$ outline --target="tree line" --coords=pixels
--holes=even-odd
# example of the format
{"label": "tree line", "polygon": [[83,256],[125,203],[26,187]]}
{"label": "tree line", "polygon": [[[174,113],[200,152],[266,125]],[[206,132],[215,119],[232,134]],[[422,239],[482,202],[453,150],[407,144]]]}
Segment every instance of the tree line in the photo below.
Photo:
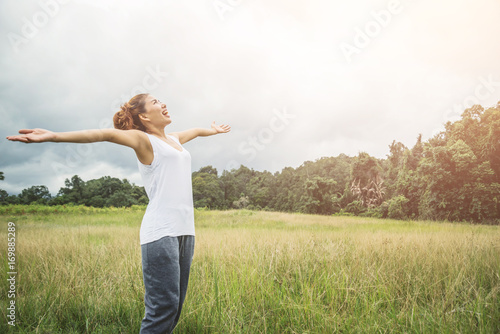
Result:
{"label": "tree line", "polygon": [[[257,171],[244,166],[220,174],[211,166],[205,166],[192,174],[194,206],[213,209],[246,208],[251,209],[321,214],[354,215],[401,219],[420,219],[500,223],[500,101],[496,106],[486,109],[478,105],[466,109],[459,120],[445,123],[445,130],[424,142],[420,134],[413,147],[409,148],[400,142],[394,141],[389,145],[390,152],[385,159],[378,159],[363,151],[353,158],[342,153],[335,157],[325,157],[312,161],[307,161],[297,168],[286,167],[279,172]],[[51,205],[72,203],[98,207],[111,206],[130,206],[136,204],[147,204],[148,200],[144,188],[109,176],[85,182],[76,175],[68,180],[53,199],[45,186],[36,186],[23,190],[21,194],[8,196],[5,191],[0,190],[0,203],[43,204]]]}
{"label": "tree line", "polygon": [[25,189],[18,195],[10,195],[4,190],[0,190],[0,204],[4,205],[9,204],[17,204],[60,205],[71,204],[98,207],[128,207],[134,205],[148,204],[148,199],[144,188],[131,183],[126,179],[121,180],[117,178],[106,176],[100,178],[87,181],[83,181],[78,175],[74,175],[71,179],[66,179],[64,188],[62,186],[56,196],[52,196],[47,187],[43,185],[30,187]]}

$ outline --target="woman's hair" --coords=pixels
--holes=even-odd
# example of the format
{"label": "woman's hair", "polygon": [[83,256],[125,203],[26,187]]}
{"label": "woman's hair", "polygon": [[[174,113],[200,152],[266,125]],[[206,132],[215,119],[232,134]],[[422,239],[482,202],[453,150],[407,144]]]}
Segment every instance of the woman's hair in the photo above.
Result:
{"label": "woman's hair", "polygon": [[140,119],[139,114],[143,113],[147,110],[145,109],[146,97],[150,94],[138,94],[133,97],[127,102],[121,106],[121,110],[115,113],[113,119],[114,127],[117,129],[126,130],[137,129],[145,132],[147,130]]}

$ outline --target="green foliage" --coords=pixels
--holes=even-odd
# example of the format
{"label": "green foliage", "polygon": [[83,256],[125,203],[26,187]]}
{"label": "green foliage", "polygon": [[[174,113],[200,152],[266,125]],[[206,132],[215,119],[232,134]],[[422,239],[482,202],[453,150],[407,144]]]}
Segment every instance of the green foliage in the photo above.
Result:
{"label": "green foliage", "polygon": [[474,152],[473,148],[477,143],[477,138],[468,140],[472,147],[462,139],[456,139],[461,137],[462,127],[459,121],[459,125],[447,127],[455,131],[445,135],[446,141],[435,142],[436,145],[427,145],[424,149],[424,157],[420,162],[417,172],[418,178],[422,180],[424,185],[423,192],[419,205],[419,217],[426,219],[431,219],[459,221],[463,220],[472,221],[498,220],[498,202],[500,185],[497,181],[495,174],[486,155],[478,151]]}
{"label": "green foliage", "polygon": [[273,176],[269,171],[265,171],[261,173],[258,173],[250,179],[249,183],[246,187],[246,193],[249,195],[247,196],[253,200],[249,206],[255,208],[263,208],[268,206],[274,195],[275,191],[274,192],[275,181]]}
{"label": "green foliage", "polygon": [[[244,166],[219,174],[216,168],[207,165],[192,174],[194,206],[198,208],[219,209],[244,208],[329,215],[337,213],[400,219],[419,219],[481,222],[496,224],[500,223],[500,103],[493,108],[485,109],[478,105],[465,110],[460,121],[445,123],[445,130],[424,142],[420,134],[411,150],[401,142],[393,141],[389,146],[389,153],[386,159],[378,159],[363,151],[353,158],[342,154],[335,157],[323,157],[314,161],[307,161],[297,168],[287,167],[273,174],[267,171],[259,172]],[[26,189],[18,196],[9,195],[0,189],[0,205],[34,203],[55,205],[74,204],[98,207],[125,207],[148,204],[145,188],[133,185],[126,181],[108,176],[95,180],[83,181],[76,175],[66,180],[56,197],[52,198],[44,186],[37,186]]]}
{"label": "green foliage", "polygon": [[17,195],[9,195],[4,191],[0,189],[0,204],[4,205],[13,204],[41,204],[54,206],[71,204],[76,205],[83,205],[95,207],[129,207],[133,205],[144,205],[148,203],[147,195],[143,187],[139,187],[129,183],[127,179],[121,180],[107,176],[95,180],[83,181],[78,175],[74,175],[71,179],[65,179],[65,187],[61,188],[55,197],[51,196],[46,186],[35,186],[22,190],[21,194]]}
{"label": "green foliage", "polygon": [[146,207],[145,205],[132,205],[131,207],[118,209],[113,207],[101,208],[92,207],[81,205],[65,204],[67,205],[56,205],[52,206],[32,204],[28,205],[12,204],[0,206],[0,215],[5,216],[37,215],[69,214],[73,214],[77,215],[84,214],[105,213],[116,212],[138,212],[145,211]]}
{"label": "green foliage", "polygon": [[366,212],[367,210],[365,206],[363,205],[361,201],[355,200],[349,203],[348,203],[345,209],[344,208],[345,212],[351,213],[355,215],[360,215]]}
{"label": "green foliage", "polygon": [[205,207],[213,209],[218,208],[222,208],[223,205],[224,193],[220,185],[220,182],[217,177],[217,170],[211,166],[201,168],[198,172],[193,173],[192,178],[193,195],[194,207]]}
{"label": "green foliage", "polygon": [[379,163],[376,159],[365,152],[361,152],[358,156],[354,161],[352,165],[351,174],[351,178],[353,181],[355,180],[360,182],[361,187],[368,185],[371,181],[376,179],[381,173],[382,169]]}
{"label": "green foliage", "polygon": [[304,210],[306,213],[325,214],[332,214],[334,211],[334,203],[336,180],[324,178],[322,177],[316,176],[311,179],[306,180],[305,185],[305,193],[300,200],[304,203]]}
{"label": "green foliage", "polygon": [[408,217],[408,211],[406,207],[406,205],[409,201],[406,197],[402,195],[398,195],[398,196],[391,198],[387,203],[388,210],[387,215],[388,218],[395,219],[404,219]]}
{"label": "green foliage", "polygon": [[233,207],[239,209],[244,209],[248,207],[249,205],[249,198],[243,194],[242,194],[240,198],[238,200],[233,202]]}
{"label": "green foliage", "polygon": [[8,204],[7,199],[9,195],[8,194],[5,190],[0,189],[0,205],[4,205]]}
{"label": "green foliage", "polygon": [[32,204],[30,203],[39,204],[47,204],[51,198],[50,192],[46,186],[33,186],[23,190],[19,196],[21,204]]}

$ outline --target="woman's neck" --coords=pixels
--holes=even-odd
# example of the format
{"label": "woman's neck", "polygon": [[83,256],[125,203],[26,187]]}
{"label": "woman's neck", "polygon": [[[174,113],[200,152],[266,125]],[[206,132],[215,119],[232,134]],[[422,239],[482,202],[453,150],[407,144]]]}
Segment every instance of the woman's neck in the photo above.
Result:
{"label": "woman's neck", "polygon": [[161,138],[166,138],[165,129],[163,128],[149,128],[145,131],[149,134],[154,135]]}

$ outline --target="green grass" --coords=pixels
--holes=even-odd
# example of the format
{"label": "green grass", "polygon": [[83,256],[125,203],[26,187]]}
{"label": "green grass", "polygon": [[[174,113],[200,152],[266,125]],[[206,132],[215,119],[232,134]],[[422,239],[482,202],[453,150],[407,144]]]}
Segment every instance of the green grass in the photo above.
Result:
{"label": "green grass", "polygon": [[[201,211],[196,211],[196,244],[189,289],[177,333],[500,333],[500,227],[446,223],[384,220],[354,217],[337,217],[250,211]],[[17,327],[13,329],[1,322],[0,332],[39,333],[138,333],[144,312],[139,230],[144,208],[88,210],[76,207],[52,212],[48,209],[33,210],[14,208],[0,216],[0,243],[3,268],[6,262],[7,221],[16,222],[16,258],[18,266],[16,308]],[[7,284],[0,287],[2,317],[6,320]],[[0,279],[6,283],[6,270],[2,270]]]}

